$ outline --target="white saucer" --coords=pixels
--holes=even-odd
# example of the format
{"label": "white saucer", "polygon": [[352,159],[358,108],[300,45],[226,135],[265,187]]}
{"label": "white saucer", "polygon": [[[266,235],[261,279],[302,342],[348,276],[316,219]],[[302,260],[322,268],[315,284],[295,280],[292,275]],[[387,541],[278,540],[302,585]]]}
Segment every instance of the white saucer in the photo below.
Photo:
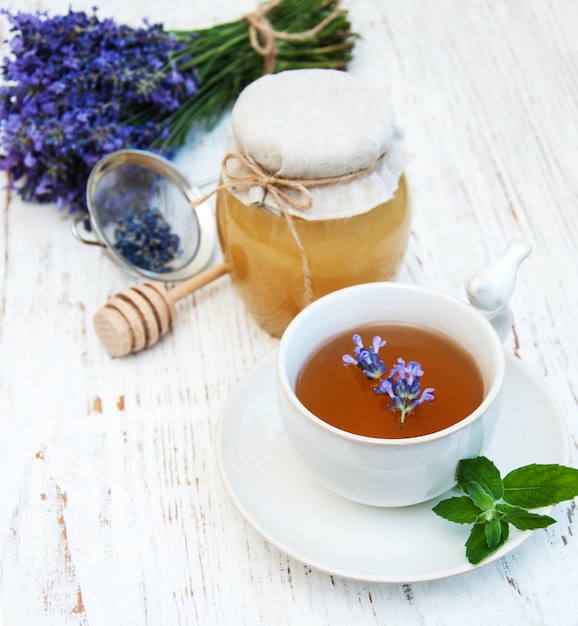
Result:
{"label": "white saucer", "polygon": [[[217,455],[222,478],[232,500],[249,523],[266,539],[282,551],[313,568],[341,577],[380,583],[409,583],[433,580],[464,573],[476,569],[466,560],[464,544],[469,533],[469,526],[458,525],[442,519],[431,511],[432,506],[446,495],[423,504],[401,508],[376,508],[353,503],[334,494],[316,482],[293,453],[281,425],[277,407],[275,381],[275,352],[258,363],[237,385],[223,411],[217,435]],[[569,463],[569,442],[565,422],[553,399],[541,380],[517,360],[508,356],[502,416],[496,433],[486,455],[493,460],[504,475],[514,468],[531,463]],[[520,532],[512,528],[508,542],[483,564],[494,561],[513,550],[531,536],[531,531]]]}

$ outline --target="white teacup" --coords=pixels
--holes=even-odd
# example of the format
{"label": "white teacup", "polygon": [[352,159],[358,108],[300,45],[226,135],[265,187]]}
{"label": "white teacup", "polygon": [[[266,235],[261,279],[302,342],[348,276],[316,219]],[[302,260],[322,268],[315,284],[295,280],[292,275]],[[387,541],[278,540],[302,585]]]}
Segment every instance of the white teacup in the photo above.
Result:
{"label": "white teacup", "polygon": [[[498,419],[499,403],[505,372],[505,357],[502,344],[493,327],[474,307],[453,297],[428,288],[398,283],[369,283],[346,288],[322,297],[300,312],[289,325],[281,338],[277,359],[277,375],[279,406],[282,423],[295,452],[314,477],[329,489],[345,498],[364,504],[388,507],[406,506],[426,501],[447,491],[456,484],[455,476],[458,460],[482,454],[490,442]],[[471,414],[452,426],[425,436],[396,439],[383,439],[357,435],[337,428],[318,418],[300,402],[295,393],[296,380],[304,365],[319,346],[337,334],[376,322],[401,322],[421,325],[453,337],[474,356],[481,371],[484,389],[484,399]]]}

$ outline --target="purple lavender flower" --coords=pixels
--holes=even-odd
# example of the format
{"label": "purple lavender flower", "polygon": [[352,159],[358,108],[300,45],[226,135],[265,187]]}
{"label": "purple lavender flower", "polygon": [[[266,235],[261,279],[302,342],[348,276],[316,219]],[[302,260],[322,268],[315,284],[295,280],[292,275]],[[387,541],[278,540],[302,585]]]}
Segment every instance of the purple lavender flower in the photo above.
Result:
{"label": "purple lavender flower", "polygon": [[368,349],[364,347],[360,335],[354,333],[353,338],[354,346],[354,357],[345,354],[342,358],[344,365],[357,365],[369,380],[379,380],[379,385],[372,388],[378,395],[386,395],[390,397],[389,409],[400,413],[400,431],[404,426],[406,416],[415,411],[419,405],[425,402],[431,403],[435,398],[433,388],[427,388],[422,391],[420,381],[424,373],[420,363],[416,361],[411,361],[406,364],[404,359],[398,358],[397,363],[392,366],[388,377],[384,379],[387,370],[383,361],[378,358],[378,350],[387,343],[378,336],[374,337],[371,345]]}
{"label": "purple lavender flower", "polygon": [[0,167],[11,175],[11,184],[24,200],[46,203],[56,202],[60,208],[67,207],[72,211],[86,211],[85,188],[90,170],[98,160],[108,153],[123,148],[151,149],[152,144],[169,136],[168,118],[198,87],[195,70],[184,50],[187,42],[163,31],[162,26],[145,23],[145,28],[131,28],[108,19],[100,21],[96,15],[70,11],[64,16],[49,17],[46,12],[13,14],[3,10],[12,26],[11,55],[5,58],[2,68],[3,84],[0,88]]}
{"label": "purple lavender flower", "polygon": [[158,210],[146,208],[139,211],[127,211],[118,222],[114,230],[114,247],[129,261],[140,268],[159,273],[170,271],[172,262],[182,255],[183,251],[180,247],[180,239],[177,234],[172,232],[169,224]]}
{"label": "purple lavender flower", "polygon": [[357,365],[363,372],[367,378],[371,380],[379,379],[386,373],[386,368],[383,360],[380,360],[378,355],[379,349],[387,343],[378,336],[375,336],[372,341],[372,345],[367,350],[363,345],[362,340],[359,334],[354,334],[353,337],[355,358],[350,355],[344,355],[342,358],[344,365]]}
{"label": "purple lavender flower", "polygon": [[424,373],[419,362],[411,361],[407,364],[399,357],[397,363],[392,367],[390,375],[386,380],[381,380],[379,386],[373,389],[377,394],[390,396],[391,401],[387,408],[400,413],[400,430],[404,426],[406,415],[411,414],[420,405],[424,402],[432,402],[435,398],[433,388],[427,388],[421,391],[420,378]]}

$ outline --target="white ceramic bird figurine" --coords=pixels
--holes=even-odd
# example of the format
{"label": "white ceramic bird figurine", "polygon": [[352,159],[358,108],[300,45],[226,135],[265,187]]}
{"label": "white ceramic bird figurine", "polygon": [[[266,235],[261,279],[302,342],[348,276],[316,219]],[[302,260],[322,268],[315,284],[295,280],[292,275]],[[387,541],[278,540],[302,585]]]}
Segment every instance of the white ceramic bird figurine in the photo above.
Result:
{"label": "white ceramic bird figurine", "polygon": [[510,241],[503,255],[500,259],[469,279],[466,283],[467,296],[470,303],[491,321],[499,335],[504,339],[510,327],[511,315],[507,304],[514,290],[519,265],[528,256],[532,249],[529,243],[522,239],[517,238]]}
{"label": "white ceramic bird figurine", "polygon": [[528,256],[532,249],[528,242],[522,239],[511,239],[503,255],[500,259],[469,279],[466,284],[467,295],[470,303],[490,316],[497,313],[506,306],[514,290],[518,268],[522,261]]}

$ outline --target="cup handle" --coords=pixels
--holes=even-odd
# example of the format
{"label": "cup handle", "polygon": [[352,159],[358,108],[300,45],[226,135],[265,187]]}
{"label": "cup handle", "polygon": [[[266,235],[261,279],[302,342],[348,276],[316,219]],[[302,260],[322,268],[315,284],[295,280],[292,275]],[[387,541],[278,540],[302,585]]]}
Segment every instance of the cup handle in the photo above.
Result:
{"label": "cup handle", "polygon": [[510,308],[506,306],[495,315],[489,319],[490,323],[494,328],[500,339],[504,343],[511,328],[512,322],[512,316]]}

